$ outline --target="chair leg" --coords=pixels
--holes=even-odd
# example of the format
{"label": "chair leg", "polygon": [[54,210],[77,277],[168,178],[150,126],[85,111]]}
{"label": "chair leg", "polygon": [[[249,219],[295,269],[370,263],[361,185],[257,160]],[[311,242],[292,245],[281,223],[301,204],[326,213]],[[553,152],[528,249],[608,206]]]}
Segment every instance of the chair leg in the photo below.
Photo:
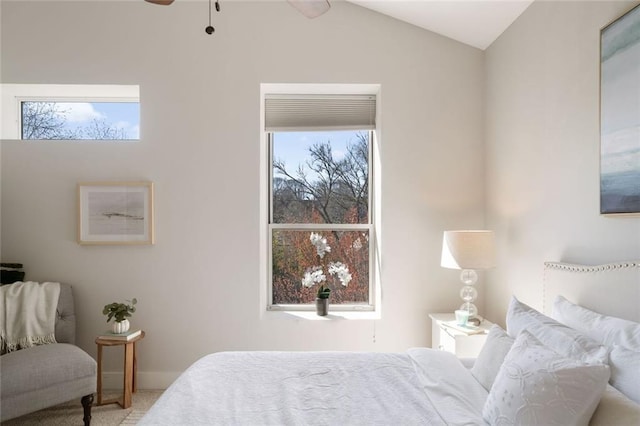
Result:
{"label": "chair leg", "polygon": [[83,396],[81,400],[82,405],[84,410],[84,415],[83,419],[84,423],[84,426],[90,426],[91,418],[91,410],[94,399],[94,395],[92,394],[88,394],[90,395]]}

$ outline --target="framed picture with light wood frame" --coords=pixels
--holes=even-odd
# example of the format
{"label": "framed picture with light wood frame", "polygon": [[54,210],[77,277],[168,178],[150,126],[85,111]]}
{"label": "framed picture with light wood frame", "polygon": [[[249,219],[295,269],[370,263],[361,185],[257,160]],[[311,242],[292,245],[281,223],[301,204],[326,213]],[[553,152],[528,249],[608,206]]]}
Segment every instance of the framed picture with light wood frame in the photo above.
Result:
{"label": "framed picture with light wood frame", "polygon": [[636,6],[603,28],[600,34],[600,213],[604,215],[640,215],[640,77],[640,6]]}
{"label": "framed picture with light wood frame", "polygon": [[77,188],[78,228],[78,243],[84,245],[146,245],[154,244],[153,182],[93,182],[91,183],[78,183]]}

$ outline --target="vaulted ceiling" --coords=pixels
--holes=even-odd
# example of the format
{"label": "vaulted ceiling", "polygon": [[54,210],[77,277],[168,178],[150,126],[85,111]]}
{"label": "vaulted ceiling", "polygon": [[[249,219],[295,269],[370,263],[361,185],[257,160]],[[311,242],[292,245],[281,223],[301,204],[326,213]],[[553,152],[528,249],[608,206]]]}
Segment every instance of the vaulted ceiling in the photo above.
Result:
{"label": "vaulted ceiling", "polygon": [[475,47],[485,50],[534,0],[347,0],[347,1],[409,23]]}

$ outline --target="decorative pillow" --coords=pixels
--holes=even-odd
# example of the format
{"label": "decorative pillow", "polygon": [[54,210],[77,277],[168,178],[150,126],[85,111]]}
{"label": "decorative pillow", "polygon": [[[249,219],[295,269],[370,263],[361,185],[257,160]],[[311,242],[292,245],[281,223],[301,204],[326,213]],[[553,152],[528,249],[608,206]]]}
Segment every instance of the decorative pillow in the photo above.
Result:
{"label": "decorative pillow", "polygon": [[609,367],[602,364],[588,364],[559,354],[544,345],[527,331],[521,331],[507,355],[492,387],[483,409],[483,419],[493,425],[513,424],[522,425],[560,425],[564,426],[579,425],[587,425],[605,390],[609,376]]}
{"label": "decorative pillow", "polygon": [[561,296],[557,296],[554,302],[552,313],[552,317],[558,321],[572,328],[582,332],[600,343],[610,347],[614,345],[619,345],[631,349],[640,351],[640,323],[635,322],[615,317],[603,315],[578,305],[572,303]]}
{"label": "decorative pillow", "polygon": [[610,354],[611,379],[610,384],[632,400],[640,404],[640,353],[620,346],[614,346]]}
{"label": "decorative pillow", "polygon": [[590,363],[607,363],[609,349],[583,334],[552,319],[512,297],[506,316],[507,332],[512,337],[516,337],[522,330],[526,330],[547,346],[564,356]]}
{"label": "decorative pillow", "polygon": [[500,326],[494,324],[490,329],[485,343],[470,371],[479,383],[489,392],[503,362],[505,357],[514,343],[514,339],[507,334]]}
{"label": "decorative pillow", "polygon": [[640,425],[640,406],[629,399],[616,389],[608,385],[590,421],[589,426],[636,425]]}

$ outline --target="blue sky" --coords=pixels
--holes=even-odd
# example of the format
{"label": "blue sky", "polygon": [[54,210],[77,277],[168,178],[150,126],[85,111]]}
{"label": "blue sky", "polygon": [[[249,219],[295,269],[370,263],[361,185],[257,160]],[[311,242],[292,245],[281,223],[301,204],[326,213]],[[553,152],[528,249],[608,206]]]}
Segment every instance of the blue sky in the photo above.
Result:
{"label": "blue sky", "polygon": [[127,122],[133,125],[139,126],[140,104],[132,102],[112,103],[102,102],[104,103],[92,103],[96,111],[100,112],[107,116],[109,121],[114,123],[123,122]]}
{"label": "blue sky", "polygon": [[[140,122],[140,104],[133,102],[92,102],[88,103],[99,116],[86,116],[89,122],[94,118],[103,119],[113,125],[126,131],[130,139],[139,139],[140,133],[139,120]],[[82,125],[83,123],[77,123]]]}
{"label": "blue sky", "polygon": [[139,139],[140,135],[140,104],[136,102],[56,102],[60,111],[64,111],[64,114],[60,114],[65,121],[69,129],[74,129],[90,125],[95,120],[104,120],[112,126],[125,130],[129,139]]}
{"label": "blue sky", "polygon": [[292,174],[296,172],[299,164],[304,164],[309,156],[309,147],[316,143],[331,142],[332,151],[334,159],[338,160],[342,159],[347,151],[347,142],[355,143],[357,139],[356,135],[362,131],[347,130],[347,131],[281,132],[274,133],[273,154],[274,161],[279,160],[283,160],[286,164],[287,170]]}

